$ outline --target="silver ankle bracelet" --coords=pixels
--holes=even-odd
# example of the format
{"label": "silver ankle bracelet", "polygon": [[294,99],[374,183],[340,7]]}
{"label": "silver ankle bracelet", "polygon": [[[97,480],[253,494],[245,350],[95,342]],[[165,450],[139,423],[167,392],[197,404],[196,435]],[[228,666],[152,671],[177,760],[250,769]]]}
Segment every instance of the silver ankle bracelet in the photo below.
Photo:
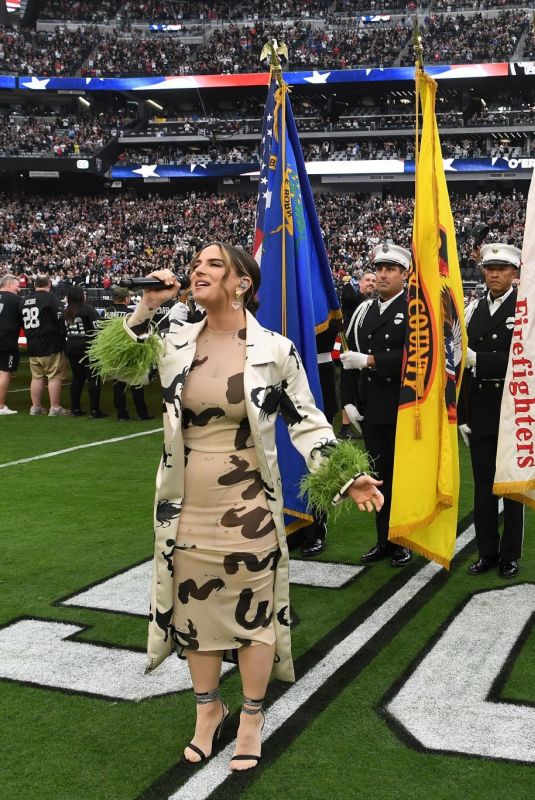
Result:
{"label": "silver ankle bracelet", "polygon": [[[243,696],[242,712],[250,715],[254,715],[258,714],[262,711],[264,698],[257,700],[251,699]],[[245,706],[251,706],[249,708]]]}
{"label": "silver ankle bracelet", "polygon": [[214,690],[202,693],[198,693],[194,692],[194,696],[197,704],[201,705],[210,703],[215,701],[220,700],[220,692],[219,687]]}

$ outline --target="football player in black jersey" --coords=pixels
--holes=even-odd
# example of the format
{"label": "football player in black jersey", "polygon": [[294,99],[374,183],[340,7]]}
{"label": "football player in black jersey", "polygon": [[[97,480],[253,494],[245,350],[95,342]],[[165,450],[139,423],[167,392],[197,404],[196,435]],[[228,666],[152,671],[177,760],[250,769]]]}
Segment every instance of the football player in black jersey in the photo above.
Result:
{"label": "football player in black jersey", "polygon": [[63,380],[65,376],[65,328],[61,318],[62,308],[57,298],[51,291],[51,281],[48,275],[37,275],[34,283],[35,289],[21,303],[22,322],[27,341],[27,347],[32,378],[30,388],[32,405],[30,411],[31,415],[46,414],[46,409],[41,405],[44,388],[47,383],[50,405],[49,416],[70,416],[70,411],[61,406],[61,393]]}

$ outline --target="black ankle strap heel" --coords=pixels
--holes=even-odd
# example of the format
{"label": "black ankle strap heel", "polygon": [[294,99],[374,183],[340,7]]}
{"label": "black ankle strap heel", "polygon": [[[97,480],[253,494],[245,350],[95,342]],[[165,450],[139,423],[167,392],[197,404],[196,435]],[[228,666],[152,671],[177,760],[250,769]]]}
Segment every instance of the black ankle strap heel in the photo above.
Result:
{"label": "black ankle strap heel", "polygon": [[222,718],[215,730],[212,739],[212,745],[210,753],[207,755],[196,745],[191,742],[186,746],[199,756],[199,761],[191,761],[184,756],[184,761],[190,765],[196,765],[210,758],[214,753],[217,744],[222,734],[226,722],[230,713],[228,708],[225,704],[221,697],[219,688],[203,693],[194,693],[195,700],[197,705],[203,705],[214,702],[219,701],[222,709]]}
{"label": "black ankle strap heel", "polygon": [[[242,713],[253,716],[254,715],[262,714],[262,721],[261,730],[263,729],[265,722],[265,715],[263,709],[263,704],[264,698],[256,700],[243,696],[243,702],[241,710]],[[254,767],[247,768],[251,769],[257,766],[262,757],[261,755],[243,754],[233,755],[230,762],[235,761],[255,761]]]}

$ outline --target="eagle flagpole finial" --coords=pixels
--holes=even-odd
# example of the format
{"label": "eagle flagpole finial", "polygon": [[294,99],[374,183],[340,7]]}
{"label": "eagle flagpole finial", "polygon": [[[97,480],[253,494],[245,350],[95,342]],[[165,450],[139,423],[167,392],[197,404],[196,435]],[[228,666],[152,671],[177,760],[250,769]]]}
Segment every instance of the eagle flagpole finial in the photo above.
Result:
{"label": "eagle flagpole finial", "polygon": [[264,61],[265,59],[269,58],[270,71],[276,76],[279,84],[282,82],[282,58],[286,65],[289,61],[287,45],[283,42],[278,43],[276,39],[274,39],[265,43],[260,56],[260,61]]}

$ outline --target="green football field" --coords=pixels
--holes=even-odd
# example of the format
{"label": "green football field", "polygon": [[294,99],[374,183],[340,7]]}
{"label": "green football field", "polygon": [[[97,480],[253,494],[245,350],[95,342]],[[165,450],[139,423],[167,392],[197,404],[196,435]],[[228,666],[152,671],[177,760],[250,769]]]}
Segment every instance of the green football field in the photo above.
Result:
{"label": "green football field", "polygon": [[[21,413],[0,419],[1,543],[0,576],[0,797],[4,800],[201,800],[205,798],[357,798],[361,800],[532,799],[535,795],[535,524],[532,512],[526,512],[526,534],[520,575],[508,583],[493,571],[474,579],[465,573],[476,552],[471,524],[471,477],[467,450],[461,442],[462,474],[458,552],[449,573],[418,557],[402,570],[393,570],[386,561],[360,569],[359,556],[375,542],[372,517],[352,512],[330,527],[326,552],[313,562],[292,564],[293,644],[297,678],[295,685],[273,682],[268,693],[263,762],[254,772],[231,775],[226,768],[236,728],[241,694],[235,669],[225,672],[221,691],[233,712],[220,753],[203,768],[190,768],[180,762],[182,749],[193,731],[195,711],[184,664],[173,657],[151,676],[143,676],[148,562],[152,549],[152,502],[155,474],[161,451],[160,421],[117,423],[112,415],[107,419],[29,417],[28,373],[24,363],[11,385],[7,403]],[[147,388],[148,405],[157,416],[160,406],[157,385]],[[109,386],[105,386],[102,408],[112,414]]]}

